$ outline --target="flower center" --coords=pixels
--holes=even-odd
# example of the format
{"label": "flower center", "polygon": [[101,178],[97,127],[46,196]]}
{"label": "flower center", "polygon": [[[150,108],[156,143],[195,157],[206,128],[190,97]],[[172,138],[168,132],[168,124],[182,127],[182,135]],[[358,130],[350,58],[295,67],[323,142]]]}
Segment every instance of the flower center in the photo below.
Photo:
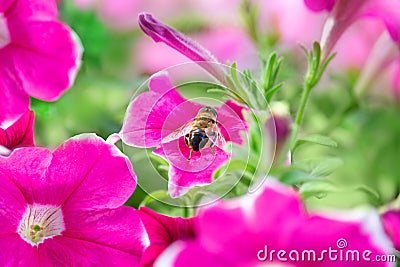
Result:
{"label": "flower center", "polygon": [[10,34],[8,28],[6,19],[2,13],[0,13],[0,49],[4,47],[10,43]]}
{"label": "flower center", "polygon": [[24,215],[23,216],[18,228],[18,232],[21,238],[33,246],[37,246],[38,244],[43,243],[45,239],[60,235],[65,229],[62,212],[61,208],[56,206],[48,205],[33,204],[28,206]]}

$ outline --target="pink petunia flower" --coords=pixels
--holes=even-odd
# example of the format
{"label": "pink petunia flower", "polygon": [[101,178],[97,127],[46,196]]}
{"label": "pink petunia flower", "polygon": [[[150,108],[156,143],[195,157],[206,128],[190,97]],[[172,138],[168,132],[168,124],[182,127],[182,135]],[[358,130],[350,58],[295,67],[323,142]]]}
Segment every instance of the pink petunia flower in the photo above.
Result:
{"label": "pink petunia flower", "polygon": [[394,244],[395,248],[400,251],[400,234],[399,236],[400,230],[400,210],[390,210],[383,214],[382,217],[383,224],[386,232],[391,239]]}
{"label": "pink petunia flower", "polygon": [[144,248],[148,243],[148,238],[138,215],[134,208],[122,206],[132,194],[136,185],[136,178],[129,161],[118,149],[93,134],[85,134],[71,138],[53,152],[41,147],[25,147],[14,150],[9,157],[0,157],[0,203],[1,207],[0,218],[0,248],[0,266],[137,266]]}
{"label": "pink petunia flower", "polygon": [[341,214],[337,213],[329,214],[308,213],[304,208],[297,193],[292,189],[274,181],[270,180],[266,187],[254,194],[231,200],[222,200],[214,205],[201,210],[198,215],[195,231],[197,236],[194,240],[180,241],[175,243],[164,252],[156,262],[154,266],[208,266],[212,267],[221,266],[301,266],[307,267],[316,266],[330,267],[345,266],[394,266],[389,262],[372,262],[378,255],[389,255],[392,245],[385,234],[377,214],[373,211],[361,210]]}
{"label": "pink petunia flower", "polygon": [[23,114],[14,124],[9,127],[5,129],[0,128],[0,155],[9,155],[15,148],[27,146],[34,146],[34,134],[33,130],[34,126],[34,112],[29,110]]}
{"label": "pink petunia flower", "polygon": [[69,28],[57,20],[57,8],[55,0],[7,0],[0,3],[0,93],[0,127],[6,128],[19,118],[28,108],[30,96],[46,101],[56,101],[62,93],[71,86],[76,76],[81,56],[81,48],[77,38]]}
{"label": "pink petunia flower", "polygon": [[[198,152],[193,152],[191,160],[187,161],[190,151],[184,140],[184,136],[166,143],[162,143],[162,139],[195,118],[198,112],[204,105],[189,101],[182,97],[174,87],[171,82],[166,72],[161,72],[152,76],[149,83],[149,87],[150,91],[141,94],[132,101],[129,105],[121,132],[121,137],[124,143],[138,147],[161,147],[152,152],[166,159],[170,165],[169,173],[168,192],[173,197],[178,197],[183,195],[194,186],[205,185],[212,183],[212,175],[214,171],[228,160],[229,154],[220,148],[216,147],[212,149],[208,148],[203,149]],[[230,101],[226,101],[222,106],[216,108],[218,115],[217,121],[222,134],[226,141],[230,141],[241,144],[242,140],[239,132],[247,130],[247,126],[237,112],[243,108]]]}
{"label": "pink petunia flower", "polygon": [[150,240],[150,244],[143,253],[140,265],[142,267],[146,267],[153,266],[154,262],[165,249],[175,241],[180,240],[190,239],[195,237],[194,226],[196,217],[191,218],[171,217],[160,214],[146,207],[141,207],[138,212],[143,223]]}
{"label": "pink petunia flower", "polygon": [[321,45],[323,49],[325,58],[329,55],[332,49],[347,28],[357,20],[364,17],[370,17],[379,19],[384,23],[394,42],[400,42],[400,2],[396,0],[355,0],[351,1],[343,0],[304,0],[305,4],[313,11],[321,11],[326,10],[330,11],[330,16],[326,22],[321,40]]}

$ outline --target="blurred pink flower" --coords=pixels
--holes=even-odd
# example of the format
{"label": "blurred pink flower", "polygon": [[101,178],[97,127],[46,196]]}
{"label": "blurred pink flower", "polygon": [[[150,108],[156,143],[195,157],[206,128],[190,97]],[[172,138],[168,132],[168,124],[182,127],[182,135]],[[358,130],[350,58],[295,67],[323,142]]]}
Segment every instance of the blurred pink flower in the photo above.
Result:
{"label": "blurred pink flower", "polygon": [[[338,41],[335,47],[338,52],[330,65],[337,71],[341,71],[344,69],[353,69],[360,70],[365,64],[374,46],[378,39],[384,31],[384,27],[381,22],[373,19],[365,19],[361,21],[357,21],[345,31]],[[356,48],[358,49],[351,49]]]}
{"label": "blurred pink flower", "polygon": [[[324,22],[328,15],[322,12],[316,13],[310,10],[302,1],[292,0],[284,0],[276,2],[266,0],[260,2],[260,19],[259,28],[271,35],[278,37],[278,47],[294,51],[295,54],[301,54],[300,44],[308,47],[312,46],[313,42],[319,39],[322,31]],[[330,65],[334,71],[340,71],[352,69],[360,69],[364,64],[373,45],[384,29],[379,20],[367,19],[355,23],[345,32],[336,45],[337,50],[341,52],[335,56],[335,60]],[[353,47],[357,47],[357,49],[348,49]]]}
{"label": "blurred pink flower", "polygon": [[333,7],[335,4],[336,0],[304,0],[305,4],[313,11],[319,12],[320,11],[326,10],[331,11]]}
{"label": "blurred pink flower", "polygon": [[148,267],[153,266],[154,262],[158,257],[169,245],[178,240],[183,240],[193,238],[195,237],[194,229],[195,217],[191,218],[171,217],[160,214],[146,207],[141,207],[138,212],[143,223],[150,240],[150,244],[143,253],[140,264],[141,267]]}
{"label": "blurred pink flower", "polygon": [[[372,89],[372,86],[376,84],[379,89],[379,87],[390,88],[390,83],[389,85],[390,78],[385,74],[389,72],[394,65],[395,61],[399,59],[398,49],[398,45],[394,43],[387,32],[383,32],[375,43],[370,52],[366,61],[363,66],[356,82],[353,89],[355,95],[359,97],[364,95],[367,92]],[[380,85],[375,81],[384,81],[385,85]]]}
{"label": "blurred pink flower", "polygon": [[141,9],[141,6],[143,6],[143,1],[121,0],[74,0],[73,2],[78,9],[86,11],[87,10],[93,10],[97,15],[101,21],[111,28],[115,30],[125,31],[132,30],[137,27],[136,18]]}
{"label": "blurred pink flower", "polygon": [[326,18],[325,14],[316,14],[309,10],[301,1],[295,0],[283,0],[279,1],[265,0],[260,2],[260,19],[259,28],[269,33],[278,37],[279,44],[290,49],[296,48],[300,48],[299,45],[303,45],[308,46],[319,37],[319,35],[323,27],[323,23]]}
{"label": "blurred pink flower", "polygon": [[9,127],[5,129],[0,128],[0,155],[7,155],[14,149],[20,147],[30,146],[34,146],[34,112],[29,110],[23,114],[16,122]]}
{"label": "blurred pink flower", "polygon": [[0,3],[0,56],[1,60],[0,67],[0,97],[2,105],[0,107],[0,127],[6,127],[10,125],[29,108],[29,96],[48,101],[56,101],[62,93],[70,87],[74,81],[81,57],[81,48],[77,39],[71,29],[57,20],[57,9],[55,1],[41,0],[7,0]]}
{"label": "blurred pink flower", "polygon": [[[304,208],[297,193],[290,188],[269,179],[267,186],[253,194],[237,199],[221,201],[212,206],[199,210],[195,231],[197,236],[194,240],[180,241],[176,242],[163,253],[156,262],[155,266],[211,266],[241,266],[239,267],[283,264],[283,266],[302,266],[306,267],[317,266],[331,267],[342,266],[390,266],[394,263],[377,262],[369,263],[361,257],[363,252],[369,250],[371,260],[377,255],[387,255],[392,247],[390,242],[384,232],[378,215],[372,211],[360,210],[342,214],[338,213],[328,215],[316,214],[309,214]],[[337,251],[333,255],[339,256],[355,250],[359,252],[360,260],[331,260],[327,250]],[[305,260],[301,260],[304,251],[316,253],[309,253],[310,260],[305,256]]]}
{"label": "blurred pink flower", "polygon": [[[228,62],[232,63],[236,61],[241,70],[246,68],[255,69],[257,62],[257,53],[256,48],[248,36],[246,32],[239,27],[231,26],[221,26],[202,31],[191,36],[200,44],[208,48],[212,54],[216,57],[218,61],[224,63]],[[135,61],[141,73],[154,73],[165,69],[172,66],[188,62],[187,58],[178,52],[163,45],[156,44],[147,38],[141,38],[134,49]],[[195,75],[190,68],[186,68],[187,72],[181,75],[186,77]],[[223,34],[224,38],[220,38]]]}
{"label": "blurred pink flower", "polygon": [[100,138],[92,134],[87,134],[71,138],[53,152],[43,148],[36,147],[15,149],[9,157],[0,157],[0,204],[2,208],[0,214],[0,248],[0,266],[137,266],[144,248],[148,243],[148,237],[137,213],[133,208],[122,206],[132,194],[136,185],[136,178],[129,161],[117,148],[106,143]]}
{"label": "blurred pink flower", "polygon": [[[209,25],[219,25],[228,22],[230,25],[233,22],[237,23],[240,0],[206,0],[198,1],[176,0],[139,1],[126,0],[72,0],[77,8],[84,11],[91,10],[95,12],[99,18],[103,22],[112,29],[125,31],[129,30],[133,30],[137,28],[137,17],[139,13],[144,12],[150,13],[161,19],[169,19],[173,18],[174,21],[188,18],[200,21]],[[217,12],[217,16],[206,16],[211,12]]]}
{"label": "blurred pink flower", "polygon": [[355,0],[351,1],[343,0],[304,0],[306,5],[312,10],[317,11],[327,10],[330,11],[329,17],[325,24],[323,34],[321,38],[321,44],[323,51],[323,57],[326,58],[339,39],[349,26],[359,19],[365,17],[371,17],[379,19],[385,23],[386,27],[392,38],[396,42],[400,42],[400,2],[397,0]]}
{"label": "blurred pink flower", "polygon": [[169,26],[153,18],[151,14],[145,13],[141,13],[139,16],[139,25],[144,33],[151,37],[156,42],[162,42],[169,46],[198,64],[206,70],[222,83],[225,83],[225,69],[211,53],[206,49],[193,40]]}
{"label": "blurred pink flower", "polygon": [[[121,138],[126,144],[138,147],[161,147],[154,151],[154,153],[165,158],[170,163],[168,188],[169,194],[173,197],[178,197],[184,194],[193,186],[210,184],[212,181],[212,175],[217,168],[227,161],[229,156],[227,152],[217,147],[214,148],[214,153],[209,147],[198,152],[194,152],[191,161],[187,161],[190,151],[185,142],[183,136],[180,138],[167,143],[162,143],[162,139],[183,125],[195,118],[199,110],[204,106],[200,104],[184,99],[173,86],[166,72],[161,72],[152,76],[149,83],[149,87],[150,91],[141,94],[132,101],[129,105],[121,132]],[[226,141],[231,141],[237,143],[243,142],[239,132],[247,130],[247,126],[237,113],[240,109],[237,104],[227,100],[221,107],[217,107],[219,128]]]}
{"label": "blurred pink flower", "polygon": [[400,234],[399,236],[400,230],[400,211],[398,210],[390,210],[383,214],[382,217],[383,224],[386,232],[391,239],[394,244],[395,248],[400,251]]}
{"label": "blurred pink flower", "polygon": [[94,11],[100,20],[111,29],[119,31],[132,31],[138,27],[137,20],[138,14],[143,11],[154,13],[163,18],[174,17],[187,8],[191,4],[184,0],[168,0],[146,1],[118,0],[72,0],[77,8],[84,11],[90,10]]}

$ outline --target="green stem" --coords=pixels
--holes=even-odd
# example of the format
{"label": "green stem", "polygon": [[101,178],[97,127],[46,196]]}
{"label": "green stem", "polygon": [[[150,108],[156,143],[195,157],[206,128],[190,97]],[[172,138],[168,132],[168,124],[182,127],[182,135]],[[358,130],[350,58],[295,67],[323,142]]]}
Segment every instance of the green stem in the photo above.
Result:
{"label": "green stem", "polygon": [[191,195],[194,193],[192,192],[188,192],[185,196],[180,199],[182,200],[184,205],[183,208],[183,215],[185,218],[192,217],[195,215],[196,207],[195,209],[197,200],[195,200],[195,195]]}
{"label": "green stem", "polygon": [[300,104],[293,127],[290,139],[290,150],[294,147],[301,124],[303,120],[305,109],[311,90],[314,87],[309,84],[310,83],[305,82],[301,98]]}

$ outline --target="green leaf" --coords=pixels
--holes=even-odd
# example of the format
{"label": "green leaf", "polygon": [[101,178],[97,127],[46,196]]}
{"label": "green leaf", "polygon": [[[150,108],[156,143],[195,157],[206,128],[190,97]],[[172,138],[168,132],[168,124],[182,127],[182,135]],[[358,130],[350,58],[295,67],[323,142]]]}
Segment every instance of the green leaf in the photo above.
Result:
{"label": "green leaf", "polygon": [[[226,95],[230,93],[227,88],[218,84],[213,82],[203,81],[194,81],[192,82],[188,82],[181,84],[176,87],[179,92],[187,99],[195,99],[203,104],[208,105],[218,105],[220,101],[226,101]],[[206,98],[211,100],[207,100],[203,97],[206,96],[208,97]]]}
{"label": "green leaf", "polygon": [[155,191],[146,196],[140,204],[139,207],[144,206],[148,206],[149,203],[155,200],[157,201],[158,200],[164,198],[169,198],[167,191],[163,190],[157,190],[159,191]]}
{"label": "green leaf", "polygon": [[314,42],[313,45],[313,57],[314,73],[317,73],[320,66],[321,54],[321,48],[319,43],[318,42]]}
{"label": "green leaf", "polygon": [[272,98],[272,97],[281,87],[282,83],[276,84],[276,80],[281,66],[283,61],[283,59],[282,58],[278,58],[277,54],[274,52],[269,55],[268,60],[266,60],[262,59],[262,67],[261,84],[264,91],[265,98],[267,103],[269,103]]}
{"label": "green leaf", "polygon": [[312,197],[322,198],[326,196],[329,192],[334,192],[338,191],[338,189],[336,185],[331,182],[327,180],[322,180],[320,181],[311,182],[303,184],[299,189],[299,192],[303,199],[306,199]]}
{"label": "green leaf", "polygon": [[276,93],[282,88],[283,84],[284,83],[280,83],[278,84],[277,84],[268,91],[266,95],[266,99],[269,104],[274,94]]}
{"label": "green leaf", "polygon": [[312,175],[316,177],[325,177],[331,174],[344,164],[342,160],[338,158],[324,158],[317,166],[312,169],[311,174]]}
{"label": "green leaf", "polygon": [[297,148],[304,144],[310,143],[311,144],[316,144],[329,147],[334,147],[334,148],[338,147],[338,145],[336,141],[335,141],[331,138],[327,136],[317,134],[313,134],[299,139],[297,140],[295,145],[292,150],[292,153],[294,153]]}
{"label": "green leaf", "polygon": [[315,83],[317,83],[319,81],[326,69],[329,64],[336,55],[336,53],[331,54],[328,58],[327,58],[323,64],[319,69],[315,78]]}
{"label": "green leaf", "polygon": [[354,189],[356,190],[364,192],[369,196],[372,201],[374,205],[378,206],[382,204],[382,201],[379,192],[374,189],[371,187],[364,184]]}
{"label": "green leaf", "polygon": [[296,170],[292,170],[294,171],[291,171],[284,173],[280,179],[280,181],[287,184],[292,185],[298,184],[311,181],[317,179],[316,177],[311,175],[308,173]]}
{"label": "green leaf", "polygon": [[243,171],[247,169],[251,172],[254,173],[256,170],[256,168],[248,162],[246,162],[240,159],[233,158],[226,167],[224,166],[221,167],[215,172],[214,177],[216,177],[220,176],[220,172],[223,171],[228,172],[239,171]]}

